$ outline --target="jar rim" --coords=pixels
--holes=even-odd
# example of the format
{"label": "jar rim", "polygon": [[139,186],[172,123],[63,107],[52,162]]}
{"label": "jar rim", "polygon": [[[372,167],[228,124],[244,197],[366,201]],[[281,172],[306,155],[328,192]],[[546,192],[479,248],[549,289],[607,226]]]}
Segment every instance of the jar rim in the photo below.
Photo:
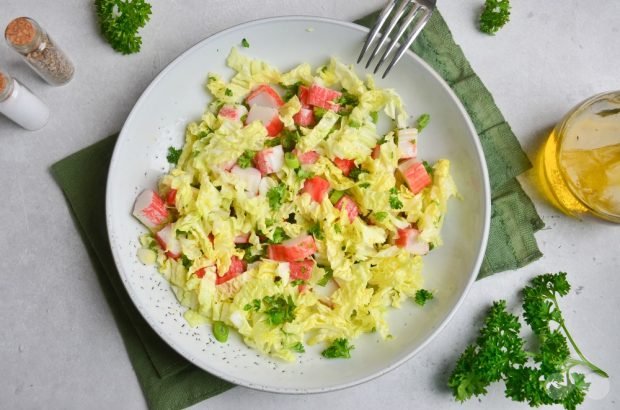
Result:
{"label": "jar rim", "polygon": [[19,17],[12,20],[7,26],[5,30],[5,38],[10,45],[18,51],[24,53],[28,53],[38,48],[41,37],[41,28],[35,21],[27,17]]}
{"label": "jar rim", "polygon": [[4,73],[0,71],[0,102],[1,102],[7,99],[11,94],[13,90],[13,80],[9,75]]}

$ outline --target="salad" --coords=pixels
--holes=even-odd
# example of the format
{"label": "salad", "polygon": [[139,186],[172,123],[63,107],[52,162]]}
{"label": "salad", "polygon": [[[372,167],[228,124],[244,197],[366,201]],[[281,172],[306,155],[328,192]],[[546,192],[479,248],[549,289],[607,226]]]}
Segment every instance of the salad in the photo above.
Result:
{"label": "salad", "polygon": [[[215,339],[226,342],[230,328],[238,332],[247,345],[269,355],[292,362],[308,345],[325,344],[324,357],[349,357],[353,339],[366,332],[377,332],[384,340],[391,337],[385,317],[390,307],[398,307],[409,299],[433,296],[423,288],[423,255],[442,244],[440,233],[449,198],[457,194],[449,169],[449,160],[440,160],[431,166],[418,158],[417,138],[429,116],[422,116],[414,125],[395,90],[377,88],[371,76],[362,81],[351,68],[333,59],[314,71],[306,62],[285,73],[266,63],[243,55],[233,48],[226,61],[236,73],[228,83],[218,74],[209,73],[206,86],[213,99],[200,121],[188,124],[182,150],[170,149],[168,160],[176,164],[160,179],[156,190],[144,190],[136,199],[133,214],[151,231],[140,238],[139,259],[146,264],[155,264],[187,311],[183,315],[191,326],[211,324]],[[382,123],[389,124],[387,132],[378,132]]]}

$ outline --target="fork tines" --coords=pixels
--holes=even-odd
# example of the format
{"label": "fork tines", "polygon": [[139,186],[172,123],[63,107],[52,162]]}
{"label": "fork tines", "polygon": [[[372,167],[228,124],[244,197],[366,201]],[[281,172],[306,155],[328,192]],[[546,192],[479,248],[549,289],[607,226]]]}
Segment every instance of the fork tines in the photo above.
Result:
{"label": "fork tines", "polygon": [[[363,59],[365,54],[372,44],[377,40],[373,50],[368,59],[365,67],[368,68],[374,58],[382,51],[382,54],[374,70],[375,74],[401,39],[406,38],[392,54],[392,59],[382,76],[383,79],[399,60],[421,31],[429,19],[435,7],[436,0],[390,0],[379,16],[377,22],[370,32],[363,47],[357,62],[360,63]],[[389,37],[396,30],[396,34]],[[389,44],[385,45],[390,38]]]}

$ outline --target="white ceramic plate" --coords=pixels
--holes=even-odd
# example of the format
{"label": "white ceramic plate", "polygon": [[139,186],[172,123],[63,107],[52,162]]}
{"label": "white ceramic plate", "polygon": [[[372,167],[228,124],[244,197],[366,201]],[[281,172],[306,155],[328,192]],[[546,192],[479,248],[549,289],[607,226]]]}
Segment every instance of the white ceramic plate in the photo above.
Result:
{"label": "white ceramic plate", "polygon": [[[353,342],[355,349],[350,360],[327,360],[320,356],[321,346],[309,347],[296,363],[285,363],[262,355],[246,347],[238,335],[232,334],[227,344],[216,343],[211,334],[210,325],[191,330],[182,317],[183,308],[179,305],[167,283],[152,266],[144,266],[137,260],[138,238],[145,230],[131,215],[134,199],[144,188],[154,188],[159,177],[168,170],[166,154],[168,146],[182,146],[185,124],[199,118],[209,100],[204,85],[209,70],[232,76],[224,61],[231,47],[238,46],[244,37],[252,44],[241,52],[267,61],[285,71],[304,61],[318,67],[333,56],[346,63],[354,63],[367,30],[357,25],[323,18],[301,17],[283,17],[256,21],[231,28],[206,39],[184,53],[162,71],[142,95],[126,121],[116,145],[109,172],[106,203],[108,233],[116,265],[129,294],[144,318],[165,341],[187,359],[207,371],[236,384],[267,391],[291,393],[323,392],[347,387],[372,379],[396,367],[420,351],[445,325],[460,304],[478,272],[486,245],[489,225],[490,201],[488,178],[483,154],[472,124],[457,98],[439,76],[413,53],[407,53],[385,81],[377,79],[378,86],[394,88],[402,96],[408,111],[414,118],[423,113],[429,113],[432,121],[419,140],[419,153],[430,162],[444,157],[452,161],[452,172],[462,197],[451,201],[443,230],[445,245],[435,250],[424,259],[425,287],[437,290],[436,299],[422,310],[413,303],[405,303],[402,309],[389,311],[388,319],[394,339],[383,343],[376,334],[365,335]],[[356,68],[360,75],[366,75],[361,66]]]}

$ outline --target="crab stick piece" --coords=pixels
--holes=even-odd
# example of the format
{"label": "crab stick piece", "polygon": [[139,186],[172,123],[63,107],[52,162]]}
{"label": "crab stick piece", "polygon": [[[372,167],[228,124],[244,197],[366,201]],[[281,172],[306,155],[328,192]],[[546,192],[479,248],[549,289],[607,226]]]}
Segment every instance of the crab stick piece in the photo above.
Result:
{"label": "crab stick piece", "polygon": [[152,230],[160,226],[168,221],[169,214],[166,208],[166,205],[162,199],[155,191],[149,189],[143,191],[137,197],[134,205],[133,214],[139,221],[147,227]]}

